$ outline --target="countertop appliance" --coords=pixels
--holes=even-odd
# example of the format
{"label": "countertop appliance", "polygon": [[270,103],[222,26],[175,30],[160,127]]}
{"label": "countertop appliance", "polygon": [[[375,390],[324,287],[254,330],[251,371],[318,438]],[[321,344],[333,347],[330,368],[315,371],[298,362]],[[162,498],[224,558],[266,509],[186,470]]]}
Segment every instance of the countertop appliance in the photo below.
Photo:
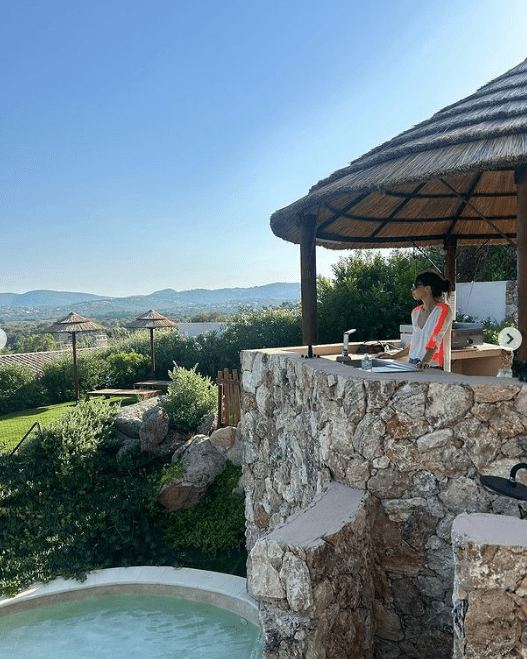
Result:
{"label": "countertop appliance", "polygon": [[[451,348],[453,350],[466,348],[472,346],[480,345],[484,343],[483,330],[483,323],[467,322],[454,322],[452,325]],[[401,346],[404,347],[410,342],[412,334],[412,325],[400,325],[400,332]]]}

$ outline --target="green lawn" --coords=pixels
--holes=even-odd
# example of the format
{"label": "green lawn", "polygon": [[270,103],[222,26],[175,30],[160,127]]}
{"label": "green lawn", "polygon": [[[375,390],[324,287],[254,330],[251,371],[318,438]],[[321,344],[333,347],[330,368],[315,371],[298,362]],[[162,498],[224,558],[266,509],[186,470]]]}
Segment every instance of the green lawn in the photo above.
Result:
{"label": "green lawn", "polygon": [[70,408],[76,404],[72,402],[64,403],[46,406],[20,411],[6,415],[0,417],[0,451],[4,452],[9,450],[17,444],[36,421],[38,421],[42,427],[59,417]]}
{"label": "green lawn", "polygon": [[[6,452],[12,449],[22,438],[37,420],[42,428],[59,417],[75,405],[75,402],[63,403],[24,410],[2,416],[0,416],[0,452]],[[128,404],[131,401],[118,398],[113,398],[112,403]]]}

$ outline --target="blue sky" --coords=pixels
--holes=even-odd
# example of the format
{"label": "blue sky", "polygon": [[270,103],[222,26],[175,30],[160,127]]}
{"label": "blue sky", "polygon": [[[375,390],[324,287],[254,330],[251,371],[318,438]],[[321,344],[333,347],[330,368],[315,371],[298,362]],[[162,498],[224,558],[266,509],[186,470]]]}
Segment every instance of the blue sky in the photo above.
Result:
{"label": "blue sky", "polygon": [[[265,0],[148,0],[19,0],[2,5],[0,28],[0,292],[23,292],[34,289],[69,290],[116,296],[149,293],[163,288],[186,289],[254,286],[276,281],[299,281],[299,248],[274,237],[269,226],[270,214],[307,193],[311,185],[386,140],[472,92],[527,57],[527,3],[523,0],[444,0],[437,2],[406,0]],[[328,276],[342,252],[317,249],[318,272]]]}

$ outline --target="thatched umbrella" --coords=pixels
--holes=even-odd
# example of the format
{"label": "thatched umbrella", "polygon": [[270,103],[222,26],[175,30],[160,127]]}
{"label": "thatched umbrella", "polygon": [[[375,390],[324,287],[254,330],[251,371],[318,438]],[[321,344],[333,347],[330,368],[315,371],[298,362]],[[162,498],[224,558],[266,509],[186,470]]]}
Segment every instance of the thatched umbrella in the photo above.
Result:
{"label": "thatched umbrella", "polygon": [[154,329],[164,327],[176,327],[177,324],[166,317],[150,309],[148,312],[140,316],[134,321],[126,326],[130,328],[148,328],[150,331],[151,351],[152,359],[152,373],[155,378],[155,362],[154,339]]}
{"label": "thatched umbrella", "polygon": [[71,313],[56,322],[49,328],[43,331],[51,333],[70,333],[72,336],[73,360],[76,398],[79,399],[79,387],[77,367],[76,342],[76,334],[79,333],[95,331],[104,329],[101,325],[72,311]]}
{"label": "thatched umbrella", "polygon": [[446,276],[455,282],[455,246],[512,243],[517,245],[518,263],[518,324],[524,338],[520,351],[521,359],[527,359],[527,59],[466,98],[441,110],[430,118],[371,151],[312,187],[308,195],[271,215],[271,227],[276,236],[301,245],[302,293],[304,344],[316,344],[316,284],[315,245],[338,249],[443,245],[447,252]]}

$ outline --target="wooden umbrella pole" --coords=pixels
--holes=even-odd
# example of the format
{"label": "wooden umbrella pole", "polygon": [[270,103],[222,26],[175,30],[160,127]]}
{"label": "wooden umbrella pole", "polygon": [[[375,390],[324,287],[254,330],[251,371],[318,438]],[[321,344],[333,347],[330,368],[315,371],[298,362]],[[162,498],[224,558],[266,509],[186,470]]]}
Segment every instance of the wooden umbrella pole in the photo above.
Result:
{"label": "wooden umbrella pole", "polygon": [[515,181],[517,189],[517,220],[516,224],[517,246],[517,277],[518,299],[518,328],[522,336],[522,342],[518,350],[518,356],[523,361],[527,361],[527,166],[523,165],[515,170]]}
{"label": "wooden umbrella pole", "polygon": [[76,333],[72,331],[72,343],[73,353],[74,375],[75,388],[76,396],[76,400],[78,401],[80,397],[79,388],[79,384],[77,366],[76,342]]}
{"label": "wooden umbrella pole", "polygon": [[150,330],[151,347],[152,363],[152,374],[155,379],[155,362],[154,341],[154,328],[149,328]]}

